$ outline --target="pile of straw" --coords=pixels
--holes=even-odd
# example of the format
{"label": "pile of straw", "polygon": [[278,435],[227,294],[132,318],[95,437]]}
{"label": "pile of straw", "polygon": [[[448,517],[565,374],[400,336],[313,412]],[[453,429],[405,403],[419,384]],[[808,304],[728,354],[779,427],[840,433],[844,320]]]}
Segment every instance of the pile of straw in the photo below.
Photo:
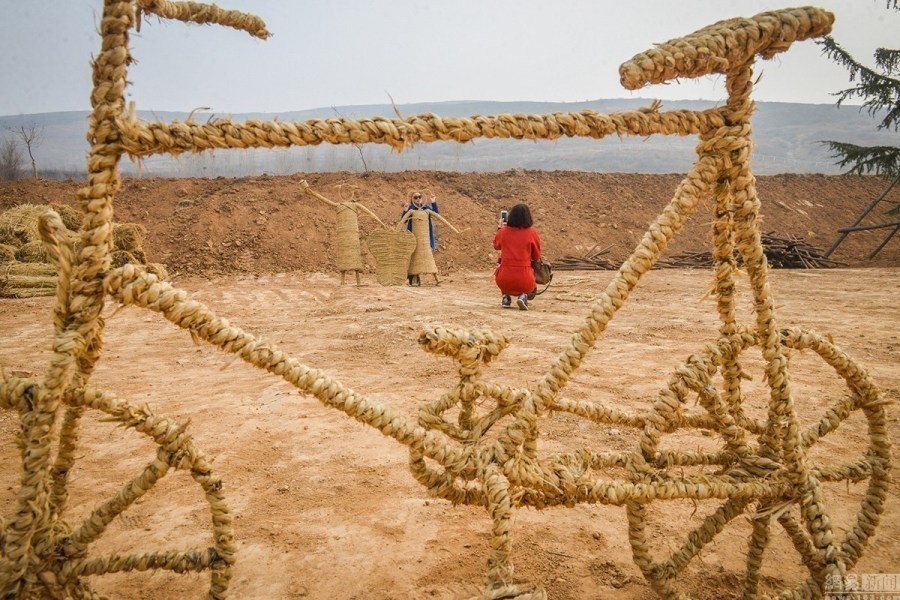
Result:
{"label": "pile of straw", "polygon": [[56,268],[49,253],[41,242],[38,230],[38,218],[46,212],[50,207],[43,205],[22,204],[0,214],[0,297],[17,298],[54,295],[57,281]]}
{"label": "pile of straw", "polygon": [[49,207],[42,205],[22,204],[0,214],[0,244],[10,245],[17,249],[27,243],[40,240],[38,232],[38,217],[47,211]]}
{"label": "pile of straw", "polygon": [[55,266],[51,264],[35,263],[23,263],[14,261],[0,266],[0,297],[9,298],[21,298],[41,296],[50,296],[55,294],[57,282],[57,271]]}
{"label": "pile of straw", "polygon": [[[56,211],[69,232],[73,241],[77,240],[77,231],[81,225],[81,214],[71,206],[60,204],[42,205],[22,204],[0,214],[0,297],[17,298],[54,295],[57,281],[57,269],[52,257],[40,238],[38,230],[38,218],[50,210]],[[164,265],[148,262],[142,247],[147,231],[142,225],[132,223],[118,223],[113,225],[113,250],[111,257],[113,267],[119,267],[128,263],[145,265],[149,271],[164,279],[168,277]]]}
{"label": "pile of straw", "polygon": [[0,264],[5,264],[16,260],[16,254],[17,248],[14,246],[6,244],[0,244]]}

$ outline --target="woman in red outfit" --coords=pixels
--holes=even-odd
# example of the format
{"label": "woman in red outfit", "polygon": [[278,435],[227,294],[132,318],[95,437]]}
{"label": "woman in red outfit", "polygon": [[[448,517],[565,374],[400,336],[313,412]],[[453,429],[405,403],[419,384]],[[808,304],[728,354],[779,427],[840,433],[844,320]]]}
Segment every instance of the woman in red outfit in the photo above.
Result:
{"label": "woman in red outfit", "polygon": [[512,297],[516,297],[516,301],[520,310],[528,310],[528,296],[537,289],[531,262],[540,259],[542,254],[540,237],[534,228],[530,210],[526,204],[518,204],[511,209],[506,223],[502,221],[493,241],[494,248],[500,251],[499,265],[494,274],[495,281],[503,294],[502,305],[506,308],[510,307]]}

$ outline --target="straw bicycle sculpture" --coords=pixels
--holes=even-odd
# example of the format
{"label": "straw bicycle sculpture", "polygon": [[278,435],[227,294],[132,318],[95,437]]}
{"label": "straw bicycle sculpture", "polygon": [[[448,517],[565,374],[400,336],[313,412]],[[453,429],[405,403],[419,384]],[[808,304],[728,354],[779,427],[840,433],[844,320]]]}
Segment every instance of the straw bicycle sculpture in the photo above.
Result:
{"label": "straw bicycle sculpture", "polygon": [[[144,12],[182,21],[228,25],[264,39],[268,34],[259,18],[198,3],[160,0],[106,0],[101,24],[102,48],[94,63],[88,184],[78,192],[84,214],[79,242],[70,245],[60,220],[52,212],[41,220],[43,237],[59,264],[53,359],[41,379],[5,377],[0,384],[0,404],[19,413],[22,474],[13,512],[0,522],[0,590],[11,596],[95,598],[86,577],[133,570],[210,571],[209,598],[225,597],[235,556],[230,516],[216,476],[180,426],[88,385],[101,354],[104,325],[101,315],[104,299],[157,311],[191,334],[293,383],[298,389],[409,446],[411,473],[436,497],[486,508],[494,526],[483,598],[544,598],[543,588],[515,584],[510,556],[512,510],[595,503],[625,505],[634,560],[653,589],[662,597],[682,597],[678,575],[735,516],[753,515],[743,586],[744,597],[756,597],[764,552],[776,522],[786,533],[810,576],[781,596],[791,598],[815,597],[837,585],[859,559],[883,512],[890,465],[884,400],[866,372],[826,338],[809,330],[783,329],[776,320],[758,223],[759,202],[749,164],[752,66],[756,56],[769,59],[795,42],[829,33],[834,16],[817,8],[790,9],[718,23],[637,56],[620,68],[622,84],[629,90],[679,77],[724,74],[729,95],[726,105],[708,110],[661,112],[657,104],[642,110],[606,115],[590,112],[445,119],[429,114],[406,118],[332,119],[293,123],[273,122],[139,123],[124,103],[129,34]],[[529,138],[656,134],[699,135],[698,159],[635,250],[589,310],[584,324],[531,390],[485,383],[481,370],[507,346],[507,339],[485,330],[462,331],[434,328],[418,339],[424,351],[445,355],[458,362],[460,381],[438,400],[422,407],[417,424],[231,325],[198,302],[134,264],[110,270],[110,230],[120,157],[204,150],[336,143],[386,143],[399,150],[419,141],[448,140],[463,142],[479,137]],[[599,403],[567,401],[560,393],[628,296],[701,200],[709,200],[714,212],[715,291],[721,324],[719,338],[678,368],[646,414],[627,414]],[[89,547],[110,523],[171,469],[188,469],[209,501],[214,542],[211,548],[91,557]],[[89,409],[153,438],[159,449],[146,468],[78,525],[67,522],[67,476],[75,460],[79,419]],[[538,449],[541,418],[550,410],[640,430],[640,444],[631,452],[601,452],[592,448],[549,456]],[[790,349],[811,349],[844,378],[849,392],[808,429],[799,429],[788,370]],[[647,504],[668,499],[714,500],[721,503],[666,561],[654,562],[644,524]],[[868,420],[869,446],[861,455],[841,464],[814,464],[807,451],[857,410]],[[822,495],[823,482],[869,482],[855,521],[841,538],[833,531]],[[744,412],[740,358],[753,346],[763,357],[769,395],[767,419],[755,420]],[[661,448],[662,437],[685,428],[706,428],[720,445],[717,451],[684,451]],[[736,320],[735,251],[740,252],[751,285],[755,324],[742,326]],[[622,480],[602,479],[598,474],[610,467],[624,472]],[[702,411],[687,411],[688,399],[696,399]]]}

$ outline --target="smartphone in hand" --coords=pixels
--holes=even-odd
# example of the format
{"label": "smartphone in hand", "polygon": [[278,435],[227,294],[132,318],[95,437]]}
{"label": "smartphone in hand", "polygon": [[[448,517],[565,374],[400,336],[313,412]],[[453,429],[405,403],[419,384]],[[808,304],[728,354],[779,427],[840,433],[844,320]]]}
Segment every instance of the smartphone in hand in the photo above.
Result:
{"label": "smartphone in hand", "polygon": [[500,213],[500,219],[501,227],[507,224],[508,216],[508,211],[506,210],[501,210]]}

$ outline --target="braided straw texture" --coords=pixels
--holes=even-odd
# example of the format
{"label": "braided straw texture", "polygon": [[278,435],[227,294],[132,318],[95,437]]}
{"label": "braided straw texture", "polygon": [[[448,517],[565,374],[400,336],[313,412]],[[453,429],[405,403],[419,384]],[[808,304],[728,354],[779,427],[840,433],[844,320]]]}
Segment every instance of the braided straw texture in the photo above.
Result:
{"label": "braided straw texture", "polygon": [[362,262],[357,208],[351,203],[340,203],[337,207],[337,241],[336,262],[338,271],[360,271],[364,268]]}
{"label": "braided straw texture", "polygon": [[376,280],[382,285],[388,286],[395,285],[404,285],[407,281],[407,269],[412,255],[417,245],[417,241],[413,233],[401,227],[385,227],[370,233],[366,240],[369,250],[376,259]]}
{"label": "braided straw texture", "polygon": [[751,18],[736,18],[715,23],[688,36],[661,44],[652,50],[637,55],[622,65],[619,70],[621,82],[626,89],[635,90],[648,84],[661,83],[682,77],[693,78],[716,73],[726,74],[752,62],[757,54],[766,60],[787,49],[793,42],[826,35],[830,32],[835,16],[813,6],[762,13]]}
{"label": "braided straw texture", "polygon": [[[11,514],[0,521],[0,590],[6,596],[96,598],[86,577],[133,570],[210,571],[209,599],[225,597],[235,557],[231,522],[219,480],[181,426],[88,385],[102,349],[104,299],[151,310],[200,339],[294,385],[298,390],[407,446],[411,475],[436,498],[485,508],[493,524],[482,599],[545,599],[544,588],[517,581],[510,556],[514,510],[591,503],[624,506],[633,557],[651,588],[663,598],[685,598],[678,578],[703,549],[738,516],[752,516],[742,595],[758,598],[761,563],[776,526],[785,532],[810,576],[794,588],[779,591],[782,599],[820,597],[857,564],[883,513],[891,465],[885,400],[867,372],[822,334],[798,328],[783,328],[777,323],[759,227],[759,202],[751,169],[752,61],[786,50],[793,41],[827,33],[834,17],[818,8],[791,9],[720,23],[666,44],[623,65],[623,79],[629,87],[673,77],[725,72],[729,102],[712,110],[661,112],[657,103],[642,110],[603,116],[591,112],[445,119],[430,114],[404,119],[332,119],[296,124],[275,122],[139,123],[123,109],[127,65],[132,62],[128,41],[137,8],[165,18],[230,26],[266,37],[260,20],[209,5],[148,0],[105,0],[101,51],[94,63],[88,182],[78,195],[84,216],[77,245],[64,235],[64,224],[54,212],[40,218],[39,235],[58,265],[52,358],[43,379],[4,377],[0,381],[0,408],[18,411],[22,477]],[[124,155],[329,143],[386,143],[401,149],[415,142],[496,137],[554,139],[564,135],[600,138],[609,135],[698,135],[697,160],[628,259],[590,307],[584,323],[534,386],[519,388],[492,384],[483,378],[484,370],[508,345],[508,339],[485,329],[429,328],[417,340],[424,351],[448,357],[458,365],[458,382],[439,398],[421,406],[416,423],[244,331],[138,264],[111,268],[113,199],[119,185],[118,162]],[[567,400],[561,393],[632,291],[700,204],[711,207],[719,337],[676,369],[647,411],[634,415],[596,402]],[[209,504],[213,529],[209,547],[188,550],[89,556],[89,547],[115,519],[172,469],[188,469]],[[145,468],[78,524],[67,521],[68,475],[76,460],[81,416],[91,410],[152,439],[158,449]],[[630,452],[601,451],[587,446],[564,454],[539,451],[540,421],[547,411],[565,412],[584,420],[637,429],[640,443]],[[811,350],[843,378],[848,392],[808,428],[798,425],[788,366],[790,351]],[[403,281],[407,272],[432,273],[426,218],[414,220],[415,236],[400,228],[377,231],[368,238],[383,282]],[[673,499],[714,500],[719,505],[665,558],[647,532],[648,503]],[[840,464],[820,464],[808,458],[808,450],[857,411],[867,420],[869,437],[866,451]],[[866,482],[865,493],[854,522],[843,533],[832,529],[822,489],[830,483]],[[761,355],[769,398],[765,419],[751,419],[744,410],[742,353],[754,347]],[[712,432],[715,450],[675,450],[661,443],[665,437],[699,428]],[[735,252],[740,252],[750,282],[753,322],[738,323]]]}
{"label": "braided straw texture", "polygon": [[412,210],[408,212],[412,225],[412,233],[416,240],[416,244],[408,265],[408,275],[434,274],[438,272],[430,244],[430,221],[429,210]]}

